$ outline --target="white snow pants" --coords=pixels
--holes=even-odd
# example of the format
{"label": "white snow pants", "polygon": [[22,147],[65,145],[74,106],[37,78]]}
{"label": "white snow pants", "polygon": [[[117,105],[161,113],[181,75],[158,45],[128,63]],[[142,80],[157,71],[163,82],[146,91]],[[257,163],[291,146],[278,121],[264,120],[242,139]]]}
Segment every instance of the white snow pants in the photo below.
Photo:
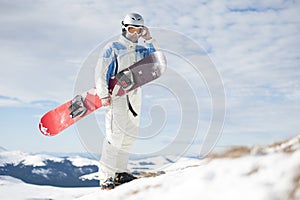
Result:
{"label": "white snow pants", "polygon": [[103,146],[99,169],[100,183],[105,181],[108,177],[114,177],[116,172],[128,172],[127,166],[130,153],[132,148],[135,143],[138,133],[138,129],[140,117],[141,109],[141,89],[139,88],[128,94],[129,100],[131,105],[133,109],[138,115],[134,117],[133,113],[129,109],[128,103],[126,95],[121,97],[117,97],[112,99],[112,104],[107,108],[106,113],[105,119],[106,127],[106,140],[103,141]]}

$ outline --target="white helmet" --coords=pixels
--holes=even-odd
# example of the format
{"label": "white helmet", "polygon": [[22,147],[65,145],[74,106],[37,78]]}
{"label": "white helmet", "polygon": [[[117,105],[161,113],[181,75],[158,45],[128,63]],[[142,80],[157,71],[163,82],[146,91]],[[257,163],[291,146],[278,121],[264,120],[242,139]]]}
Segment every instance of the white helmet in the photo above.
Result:
{"label": "white helmet", "polygon": [[140,14],[136,13],[129,13],[131,14],[127,14],[122,22],[123,27],[124,26],[128,25],[139,26],[144,26],[144,20],[142,16]]}

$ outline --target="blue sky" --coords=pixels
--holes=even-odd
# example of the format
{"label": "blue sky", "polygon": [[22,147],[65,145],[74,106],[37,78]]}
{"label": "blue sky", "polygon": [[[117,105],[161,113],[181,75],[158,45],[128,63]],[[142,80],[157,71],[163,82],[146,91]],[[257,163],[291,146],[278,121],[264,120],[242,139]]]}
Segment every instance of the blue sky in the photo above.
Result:
{"label": "blue sky", "polygon": [[300,18],[298,12],[300,5],[299,1],[277,0],[257,1],[216,1],[194,0],[186,2],[178,1],[114,1],[78,0],[72,1],[62,0],[16,1],[0,0],[0,60],[1,64],[0,83],[0,131],[1,135],[0,146],[13,150],[20,150],[34,152],[46,151],[53,152],[80,152],[85,150],[78,137],[75,127],[71,127],[62,134],[52,138],[46,137],[40,134],[37,127],[40,116],[49,110],[72,97],[77,76],[85,59],[95,47],[120,31],[120,21],[129,12],[136,11],[143,15],[148,26],[177,31],[192,39],[207,50],[211,59],[222,77],[226,94],[227,113],[222,136],[218,146],[266,144],[300,134],[300,35]]}

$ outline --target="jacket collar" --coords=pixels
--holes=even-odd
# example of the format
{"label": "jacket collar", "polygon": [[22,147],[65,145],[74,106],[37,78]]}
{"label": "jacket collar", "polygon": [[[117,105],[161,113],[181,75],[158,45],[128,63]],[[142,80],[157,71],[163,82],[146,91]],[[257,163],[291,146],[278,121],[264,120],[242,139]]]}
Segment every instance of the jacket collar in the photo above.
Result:
{"label": "jacket collar", "polygon": [[119,39],[119,43],[120,42],[128,47],[135,47],[137,44],[137,42],[134,43],[128,39],[123,35],[121,35]]}

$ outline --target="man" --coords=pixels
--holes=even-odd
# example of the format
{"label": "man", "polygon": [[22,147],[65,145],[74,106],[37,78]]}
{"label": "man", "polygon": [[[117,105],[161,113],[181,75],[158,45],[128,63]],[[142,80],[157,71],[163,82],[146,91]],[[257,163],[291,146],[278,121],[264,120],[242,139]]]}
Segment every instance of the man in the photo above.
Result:
{"label": "man", "polygon": [[[105,114],[106,134],[106,140],[104,140],[99,169],[100,185],[102,189],[112,189],[118,185],[136,179],[133,175],[129,174],[127,168],[129,156],[131,150],[135,142],[137,136],[140,117],[141,105],[141,89],[138,88],[121,97],[111,97],[110,92],[108,88],[110,79],[114,77],[118,72],[130,66],[155,51],[155,46],[149,30],[144,24],[144,21],[142,16],[136,13],[127,14],[122,22],[122,34],[118,41],[111,42],[106,45],[103,51],[103,54],[97,67],[99,74],[97,74],[96,85],[97,93],[100,97],[103,105],[108,106]],[[139,39],[143,39],[143,41],[139,43]]]}

